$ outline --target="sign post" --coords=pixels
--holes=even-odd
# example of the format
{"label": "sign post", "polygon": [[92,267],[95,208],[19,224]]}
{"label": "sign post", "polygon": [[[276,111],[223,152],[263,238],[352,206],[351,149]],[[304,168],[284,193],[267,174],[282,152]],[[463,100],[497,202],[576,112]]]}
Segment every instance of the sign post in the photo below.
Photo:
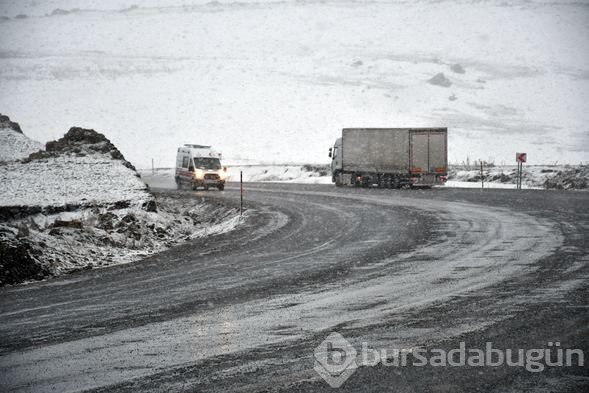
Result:
{"label": "sign post", "polygon": [[243,178],[242,171],[240,171],[240,216],[242,216],[243,210]]}
{"label": "sign post", "polygon": [[527,153],[516,152],[516,161],[518,165],[517,178],[517,184],[516,188],[521,191],[522,185],[523,164],[523,163],[527,162]]}

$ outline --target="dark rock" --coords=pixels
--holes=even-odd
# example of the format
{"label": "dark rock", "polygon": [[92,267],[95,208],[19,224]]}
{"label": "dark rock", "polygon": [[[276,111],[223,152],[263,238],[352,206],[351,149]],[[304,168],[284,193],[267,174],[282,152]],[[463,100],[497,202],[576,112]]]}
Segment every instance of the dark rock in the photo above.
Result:
{"label": "dark rock", "polygon": [[330,174],[330,167],[327,165],[316,165],[307,164],[303,165],[302,169],[307,172],[315,172],[319,174],[321,176],[326,176]]}
{"label": "dark rock", "polygon": [[39,206],[0,206],[0,221],[7,221],[13,219],[17,219],[29,216],[30,215],[41,213],[43,209]]}
{"label": "dark rock", "polygon": [[54,9],[51,13],[51,15],[66,15],[70,14],[70,11],[58,8],[56,9]]}
{"label": "dark rock", "polygon": [[128,224],[136,221],[137,220],[134,214],[127,214],[127,215],[123,217],[119,223],[119,226],[123,224]]}
{"label": "dark rock", "polygon": [[22,223],[17,226],[18,231],[17,236],[19,238],[25,238],[29,236],[30,234],[29,228],[23,223]]}
{"label": "dark rock", "polygon": [[143,210],[147,211],[148,212],[157,212],[157,205],[155,201],[156,200],[151,199],[143,204],[142,206]]}
{"label": "dark rock", "polygon": [[62,220],[55,220],[55,221],[52,226],[54,228],[71,228],[80,229],[84,226],[80,220],[72,220],[68,221]]}
{"label": "dark rock", "polygon": [[450,68],[453,72],[461,74],[463,74],[465,73],[465,69],[459,64],[452,64]]}
{"label": "dark rock", "polygon": [[114,222],[117,218],[118,217],[114,214],[110,212],[106,212],[105,214],[100,214],[98,217],[98,222],[97,227],[101,229],[107,230],[111,230],[114,229]]}
{"label": "dark rock", "polygon": [[109,210],[115,210],[124,209],[130,207],[130,202],[128,201],[118,201],[109,207]]}
{"label": "dark rock", "polygon": [[431,84],[434,85],[444,87],[449,87],[453,84],[452,83],[444,74],[445,73],[439,73],[427,81]]}
{"label": "dark rock", "polygon": [[27,280],[40,280],[45,278],[51,274],[48,268],[39,263],[37,259],[39,252],[33,249],[29,243],[22,239],[0,239],[0,286],[17,284]]}
{"label": "dark rock", "polygon": [[510,176],[503,173],[499,174],[492,176],[490,180],[493,181],[498,181],[502,183],[507,183],[511,182],[512,178]]}

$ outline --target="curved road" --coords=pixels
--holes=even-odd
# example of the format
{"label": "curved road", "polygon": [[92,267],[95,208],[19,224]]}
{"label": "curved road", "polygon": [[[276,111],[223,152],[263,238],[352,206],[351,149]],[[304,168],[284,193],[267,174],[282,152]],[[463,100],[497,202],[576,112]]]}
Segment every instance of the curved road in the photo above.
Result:
{"label": "curved road", "polygon": [[[313,350],[330,332],[339,331],[358,349],[364,341],[374,348],[391,350],[403,348],[457,348],[459,340],[484,349],[485,340],[506,348],[544,348],[550,340],[587,351],[587,289],[589,265],[589,199],[586,193],[440,189],[421,191],[339,189],[329,186],[247,184],[246,193],[247,212],[243,224],[232,232],[191,242],[133,264],[85,272],[30,285],[0,289],[0,390],[11,391],[177,391],[278,390],[301,391],[332,389],[314,372]],[[359,391],[389,390],[392,385],[403,391],[456,391],[522,389],[550,385],[552,390],[572,390],[589,382],[586,368],[552,369],[549,374],[530,373],[520,368],[479,369],[470,367],[390,370],[384,367],[362,367],[341,388]],[[204,197],[237,204],[237,188],[229,187],[224,193],[180,191],[185,198]],[[160,193],[178,192],[160,189]]]}

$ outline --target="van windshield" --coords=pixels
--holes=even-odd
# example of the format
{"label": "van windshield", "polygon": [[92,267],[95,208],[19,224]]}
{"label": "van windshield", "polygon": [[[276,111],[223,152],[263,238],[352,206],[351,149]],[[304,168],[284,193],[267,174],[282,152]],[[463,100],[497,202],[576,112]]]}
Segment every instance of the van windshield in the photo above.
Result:
{"label": "van windshield", "polygon": [[201,157],[197,158],[194,158],[194,166],[195,168],[206,169],[211,169],[216,170],[221,169],[221,164],[219,159],[217,158]]}

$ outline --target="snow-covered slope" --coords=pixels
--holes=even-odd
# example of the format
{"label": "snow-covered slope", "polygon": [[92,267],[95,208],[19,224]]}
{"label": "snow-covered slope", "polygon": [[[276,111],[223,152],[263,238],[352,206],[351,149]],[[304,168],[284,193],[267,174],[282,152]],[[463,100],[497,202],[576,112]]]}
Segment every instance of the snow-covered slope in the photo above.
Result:
{"label": "snow-covered slope", "polygon": [[23,134],[18,123],[13,122],[6,116],[0,114],[0,161],[11,161],[24,158],[33,153],[43,149],[43,145],[40,143],[29,138]]}
{"label": "snow-covered slope", "polygon": [[0,179],[3,189],[0,195],[0,206],[29,206],[52,207],[69,205],[80,206],[101,206],[112,204],[141,205],[152,199],[132,165],[123,159],[120,153],[104,136],[94,131],[73,127],[61,140],[47,143],[47,150],[35,153],[22,162],[9,162],[0,166]]}
{"label": "snow-covered slope", "polygon": [[108,130],[113,141],[138,167],[164,167],[173,166],[175,148],[183,143],[212,143],[232,159],[252,159],[258,162],[327,162],[326,151],[343,127],[366,126],[448,126],[450,130],[450,162],[479,158],[499,164],[513,162],[515,151],[527,151],[531,163],[576,163],[589,160],[589,110],[589,53],[586,49],[589,9],[582,1],[463,1],[411,0],[390,2],[374,1],[208,1],[54,0],[47,2],[7,0],[0,3],[0,14],[10,19],[0,22],[0,83],[11,95],[0,93],[0,106],[18,118],[35,139],[47,141],[71,123]]}

